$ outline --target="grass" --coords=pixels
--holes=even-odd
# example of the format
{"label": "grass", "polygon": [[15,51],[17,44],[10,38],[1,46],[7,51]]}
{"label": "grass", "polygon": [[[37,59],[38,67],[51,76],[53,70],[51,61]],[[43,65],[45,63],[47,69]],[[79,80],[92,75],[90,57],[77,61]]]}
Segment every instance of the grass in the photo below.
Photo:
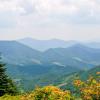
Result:
{"label": "grass", "polygon": [[15,96],[5,95],[1,97],[0,96],[0,100],[20,100],[20,96]]}

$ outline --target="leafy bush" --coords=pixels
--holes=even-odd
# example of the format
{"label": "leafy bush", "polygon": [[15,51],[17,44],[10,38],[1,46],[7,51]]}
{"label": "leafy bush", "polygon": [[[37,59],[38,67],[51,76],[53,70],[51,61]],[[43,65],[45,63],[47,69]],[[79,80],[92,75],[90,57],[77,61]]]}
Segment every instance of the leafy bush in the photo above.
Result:
{"label": "leafy bush", "polygon": [[92,77],[91,77],[85,82],[84,82],[80,80],[75,80],[74,83],[75,87],[76,85],[77,90],[81,96],[82,99],[85,100],[100,100],[100,79],[99,81],[100,77],[99,74],[100,74],[98,71],[97,74],[96,78]]}
{"label": "leafy bush", "polygon": [[33,93],[32,93],[28,95],[23,96],[21,99],[22,100],[73,100],[73,98],[70,92],[71,91],[63,91],[60,89],[54,86],[45,86],[47,87],[40,88],[36,88]]}

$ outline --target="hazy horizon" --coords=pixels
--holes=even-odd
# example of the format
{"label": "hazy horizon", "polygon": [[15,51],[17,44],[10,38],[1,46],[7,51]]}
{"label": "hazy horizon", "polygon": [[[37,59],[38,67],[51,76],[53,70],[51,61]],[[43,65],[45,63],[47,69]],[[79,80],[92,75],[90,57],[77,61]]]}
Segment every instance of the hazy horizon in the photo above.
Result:
{"label": "hazy horizon", "polygon": [[60,41],[71,42],[84,43],[100,43],[100,40],[98,39],[84,40],[73,40],[75,39],[71,40],[68,40],[56,38],[46,39],[41,39],[29,37],[22,37],[22,38],[8,39],[0,39],[0,41],[21,41],[25,40],[29,41],[33,39],[33,41],[36,40],[37,42],[40,41]]}

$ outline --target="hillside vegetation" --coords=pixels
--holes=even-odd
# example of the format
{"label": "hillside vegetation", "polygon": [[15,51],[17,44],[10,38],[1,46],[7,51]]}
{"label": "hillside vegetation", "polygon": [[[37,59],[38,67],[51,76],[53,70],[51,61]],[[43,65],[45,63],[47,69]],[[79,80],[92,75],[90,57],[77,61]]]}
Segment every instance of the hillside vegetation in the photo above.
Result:
{"label": "hillside vegetation", "polygon": [[58,87],[50,85],[51,86],[37,87],[31,92],[27,93],[17,96],[3,95],[5,96],[0,97],[0,100],[100,100],[100,72],[96,72],[95,77],[89,77],[89,79],[85,81],[79,80],[81,79],[74,80],[72,84],[73,84],[74,88],[73,91],[69,90],[65,90],[61,89]]}

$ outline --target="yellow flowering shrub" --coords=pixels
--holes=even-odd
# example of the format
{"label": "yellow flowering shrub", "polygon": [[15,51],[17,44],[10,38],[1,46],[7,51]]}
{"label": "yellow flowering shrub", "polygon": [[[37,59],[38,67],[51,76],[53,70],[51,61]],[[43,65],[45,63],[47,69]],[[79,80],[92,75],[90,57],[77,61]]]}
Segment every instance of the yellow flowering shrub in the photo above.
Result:
{"label": "yellow flowering shrub", "polygon": [[78,87],[83,85],[85,83],[80,80],[75,80],[74,83],[74,85]]}
{"label": "yellow flowering shrub", "polygon": [[21,96],[21,100],[73,100],[73,96],[72,98],[70,91],[64,91],[54,86],[45,86],[47,87],[40,88],[36,88],[33,93],[29,94],[30,95],[26,95],[22,97]]}
{"label": "yellow flowering shrub", "polygon": [[74,84],[80,91],[79,91],[81,94],[81,96],[83,100],[100,100],[100,80],[98,79],[99,77],[95,79],[96,78],[91,77],[85,82],[80,81],[82,80],[76,80],[75,79]]}
{"label": "yellow flowering shrub", "polygon": [[100,72],[95,73],[98,75],[100,75]]}

